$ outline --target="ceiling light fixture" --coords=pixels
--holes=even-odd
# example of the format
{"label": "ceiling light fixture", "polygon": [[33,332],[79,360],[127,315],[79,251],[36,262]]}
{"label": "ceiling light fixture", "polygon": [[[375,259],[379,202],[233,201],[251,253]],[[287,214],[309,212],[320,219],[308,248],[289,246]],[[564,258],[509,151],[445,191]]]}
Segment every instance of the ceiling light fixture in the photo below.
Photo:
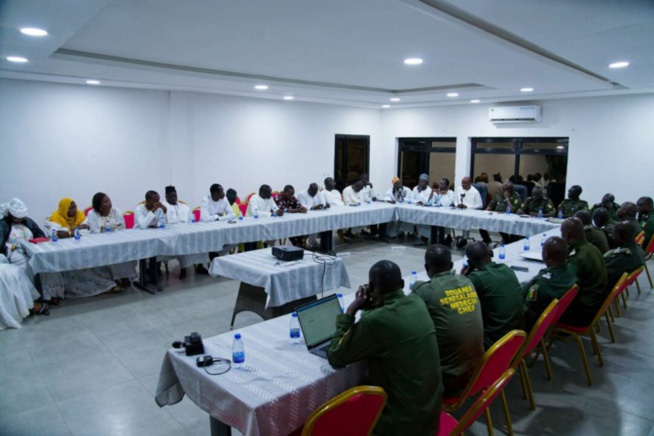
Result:
{"label": "ceiling light fixture", "polygon": [[447,97],[454,98],[452,97],[457,97],[460,95],[457,93],[447,93]]}
{"label": "ceiling light fixture", "polygon": [[93,85],[98,85],[102,83],[98,80],[86,80],[86,84]]}
{"label": "ceiling light fixture", "polygon": [[26,35],[31,36],[40,37],[49,35],[48,34],[48,32],[44,30],[39,28],[34,28],[26,27],[20,29],[20,32]]}
{"label": "ceiling light fixture", "polygon": [[389,108],[392,106],[388,104],[384,104],[383,106],[382,104],[382,108]]}
{"label": "ceiling light fixture", "polygon": [[294,100],[294,97],[292,96],[284,96],[283,99],[286,100],[291,101],[289,100]]}
{"label": "ceiling light fixture", "polygon": [[404,60],[404,64],[409,65],[420,65],[423,63],[423,59],[419,58],[408,58]]}
{"label": "ceiling light fixture", "polygon": [[520,91],[523,92],[533,92],[534,90],[534,88],[531,88],[527,87],[525,88],[521,88]]}
{"label": "ceiling light fixture", "polygon": [[476,104],[481,102],[481,100],[477,99],[473,99],[469,101],[471,102],[470,103]]}
{"label": "ceiling light fixture", "polygon": [[623,61],[619,62],[611,63],[609,66],[609,68],[614,68],[614,69],[627,67],[629,64],[629,62]]}
{"label": "ceiling light fixture", "polygon": [[7,56],[6,59],[8,61],[16,63],[24,63],[28,62],[28,59],[23,57],[17,56]]}
{"label": "ceiling light fixture", "polygon": [[400,102],[401,100],[400,98],[394,97],[395,98],[390,98],[390,101],[393,102]]}
{"label": "ceiling light fixture", "polygon": [[269,87],[266,85],[256,85],[254,88],[257,90],[267,90]]}
{"label": "ceiling light fixture", "polygon": [[561,145],[559,145],[555,148],[560,149],[564,149],[565,147]]}

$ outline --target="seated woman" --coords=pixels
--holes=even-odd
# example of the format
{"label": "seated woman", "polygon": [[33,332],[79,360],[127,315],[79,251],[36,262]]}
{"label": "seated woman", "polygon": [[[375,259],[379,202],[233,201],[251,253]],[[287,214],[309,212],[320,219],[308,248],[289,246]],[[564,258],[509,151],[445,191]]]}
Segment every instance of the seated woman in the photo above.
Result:
{"label": "seated woman", "polygon": [[39,291],[43,299],[47,301],[53,301],[56,305],[64,294],[64,283],[61,273],[42,273],[35,277],[28,262],[28,258],[20,242],[36,238],[44,238],[45,234],[34,221],[27,217],[28,210],[25,204],[18,198],[14,198],[11,202],[0,205],[0,253],[6,256],[10,264],[18,266]]}
{"label": "seated woman", "polygon": [[8,261],[4,255],[0,254],[0,330],[8,328],[20,328],[22,320],[26,317],[31,314],[49,315],[49,308],[45,303],[39,302],[40,296],[28,278],[18,266],[8,264]]}
{"label": "seated woman", "polygon": [[[70,297],[85,297],[97,295],[109,291],[121,291],[123,288],[115,284],[111,279],[111,273],[108,267],[98,267],[79,270],[69,271],[62,273],[64,279],[65,289],[65,294]],[[78,210],[75,202],[69,198],[63,198],[59,203],[59,208],[50,216],[46,225],[51,231],[54,230],[59,238],[67,238],[73,236],[76,229],[83,230],[88,230],[89,228],[86,217],[83,212]]]}
{"label": "seated woman", "polygon": [[[126,229],[124,218],[120,210],[113,207],[111,200],[105,193],[99,192],[93,196],[92,203],[92,209],[88,212],[87,221],[91,234],[104,233],[108,226],[111,232]],[[137,261],[129,261],[109,266],[112,279],[117,281],[120,286],[127,287],[131,286],[130,279],[137,278],[136,269]]]}

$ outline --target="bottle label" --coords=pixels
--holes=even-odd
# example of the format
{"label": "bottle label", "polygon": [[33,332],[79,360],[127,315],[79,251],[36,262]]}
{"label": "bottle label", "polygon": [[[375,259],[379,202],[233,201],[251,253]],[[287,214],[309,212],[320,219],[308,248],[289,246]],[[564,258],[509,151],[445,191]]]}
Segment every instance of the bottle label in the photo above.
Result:
{"label": "bottle label", "polygon": [[233,355],[233,362],[236,364],[244,363],[245,357],[245,356],[244,352],[234,352]]}
{"label": "bottle label", "polygon": [[301,330],[298,328],[292,328],[294,329],[290,329],[290,338],[293,339],[299,339],[301,335]]}

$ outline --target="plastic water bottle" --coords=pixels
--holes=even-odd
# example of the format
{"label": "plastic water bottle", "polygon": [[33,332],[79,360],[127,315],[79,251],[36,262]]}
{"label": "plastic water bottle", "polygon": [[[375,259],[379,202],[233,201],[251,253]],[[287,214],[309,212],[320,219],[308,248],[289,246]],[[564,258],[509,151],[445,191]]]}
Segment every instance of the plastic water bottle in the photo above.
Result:
{"label": "plastic water bottle", "polygon": [[345,311],[345,305],[343,297],[343,294],[339,293],[338,295],[337,293],[337,299],[338,297],[339,304],[341,308],[341,312],[344,313]]}
{"label": "plastic water bottle", "polygon": [[195,216],[193,213],[191,216],[191,221],[190,219],[191,224],[195,224],[196,222]]}
{"label": "plastic water bottle", "polygon": [[416,271],[412,271],[411,274],[409,285],[410,290],[413,290],[414,287],[416,282],[417,282],[417,273]]}
{"label": "plastic water bottle", "polygon": [[559,209],[558,214],[558,219],[561,219],[559,220],[563,219],[563,213],[562,209]]}
{"label": "plastic water bottle", "polygon": [[237,370],[243,366],[245,359],[244,344],[240,334],[238,333],[234,335],[232,347],[232,357],[233,365]]}
{"label": "plastic water bottle", "polygon": [[543,247],[547,238],[546,234],[545,233],[542,235],[541,244],[541,248]]}
{"label": "plastic water bottle", "polygon": [[504,260],[506,258],[504,242],[500,244],[499,254],[499,258],[500,260]]}
{"label": "plastic water bottle", "polygon": [[272,213],[272,217],[277,217],[278,215],[278,210],[276,209],[274,209]]}
{"label": "plastic water bottle", "polygon": [[511,210],[510,205],[507,205],[506,214],[509,215],[511,214]]}
{"label": "plastic water bottle", "polygon": [[82,238],[81,237],[80,233],[79,228],[75,228],[74,233],[74,238],[77,242],[78,241]]}
{"label": "plastic water bottle", "polygon": [[164,215],[162,211],[160,209],[159,211],[159,220],[158,218],[159,225],[158,225],[160,229],[165,229],[166,226],[165,221]]}
{"label": "plastic water bottle", "polygon": [[530,251],[530,240],[528,236],[524,239],[523,248],[523,250],[526,251]]}
{"label": "plastic water bottle", "polygon": [[293,312],[291,317],[290,324],[290,342],[292,345],[296,345],[300,344],[301,332],[299,321],[297,317],[297,313]]}
{"label": "plastic water bottle", "polygon": [[259,211],[258,207],[255,207],[254,210],[253,215],[255,219],[258,219],[259,217]]}
{"label": "plastic water bottle", "polygon": [[543,218],[543,211],[541,207],[538,212],[538,218],[541,219]]}
{"label": "plastic water bottle", "polygon": [[106,234],[110,234],[111,232],[110,220],[108,218],[105,222],[104,231]]}
{"label": "plastic water bottle", "polygon": [[58,240],[57,234],[57,230],[53,228],[51,231],[51,242],[56,243]]}

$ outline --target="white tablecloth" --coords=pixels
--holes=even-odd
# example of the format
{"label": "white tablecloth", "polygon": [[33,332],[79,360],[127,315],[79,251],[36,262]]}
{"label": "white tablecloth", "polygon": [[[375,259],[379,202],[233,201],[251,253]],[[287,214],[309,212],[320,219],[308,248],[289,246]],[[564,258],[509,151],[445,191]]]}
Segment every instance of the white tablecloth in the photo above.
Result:
{"label": "white tablecloth", "polygon": [[341,258],[321,255],[315,259],[311,252],[306,251],[303,260],[288,262],[280,261],[271,255],[272,248],[258,250],[222,257],[218,257],[213,260],[210,270],[212,276],[223,276],[263,288],[268,296],[266,308],[280,306],[293,301],[343,287],[350,287],[349,277]]}
{"label": "white tablecloth", "polygon": [[[160,406],[176,404],[186,394],[195,404],[218,420],[241,431],[245,435],[286,435],[303,424],[310,413],[319,405],[347,389],[361,383],[364,375],[364,365],[356,364],[335,371],[325,359],[309,353],[303,341],[300,345],[289,345],[289,330],[290,314],[251,326],[240,330],[245,345],[246,369],[233,369],[222,375],[211,376],[195,364],[196,356],[187,357],[182,350],[170,350],[166,352],[160,373],[155,399]],[[235,331],[204,340],[205,353],[217,357],[231,358],[231,345]]]}
{"label": "white tablecloth", "polygon": [[22,320],[29,315],[29,310],[33,307],[34,301],[40,296],[27,277],[20,268],[14,265],[0,263],[0,330],[7,328],[20,328]]}

